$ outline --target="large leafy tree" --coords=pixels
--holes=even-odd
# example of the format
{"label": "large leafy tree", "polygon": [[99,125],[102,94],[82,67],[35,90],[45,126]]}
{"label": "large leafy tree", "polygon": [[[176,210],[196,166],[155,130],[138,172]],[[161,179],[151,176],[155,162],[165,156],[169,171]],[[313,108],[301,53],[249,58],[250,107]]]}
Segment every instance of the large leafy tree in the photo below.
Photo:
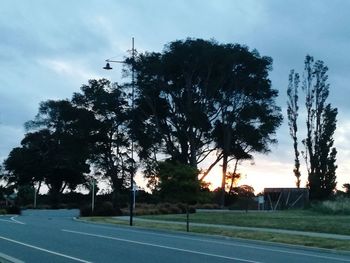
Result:
{"label": "large leafy tree", "polygon": [[163,53],[145,53],[138,56],[135,66],[137,76],[136,117],[138,121],[138,127],[134,131],[140,147],[140,158],[153,157],[155,150],[171,157],[172,160],[195,167],[201,160],[204,154],[209,152],[207,140],[209,140],[210,120],[215,117],[215,110],[210,102],[210,85],[213,80],[208,63],[216,57],[214,51],[216,47],[213,43],[201,40],[189,40],[185,42],[181,41],[173,42],[167,45]]}
{"label": "large leafy tree", "polygon": [[27,134],[25,138],[22,142],[22,147],[25,151],[36,151],[35,159],[28,157],[31,163],[37,165],[39,170],[33,175],[40,174],[48,187],[51,195],[53,204],[57,204],[59,195],[67,188],[74,190],[77,185],[85,181],[84,175],[90,171],[87,161],[91,152],[91,145],[90,140],[95,122],[94,116],[84,109],[75,108],[69,101],[65,100],[56,101],[50,100],[42,103],[39,108],[39,112],[34,120],[26,123],[26,128],[33,131]]}
{"label": "large leafy tree", "polygon": [[[306,138],[302,141],[306,149],[302,153],[306,162],[308,175],[308,185],[310,192],[310,200],[320,200],[325,199],[331,196],[336,186],[336,156],[337,152],[334,146],[334,141],[333,136],[336,129],[336,123],[337,109],[332,107],[330,103],[326,103],[329,95],[328,70],[323,61],[315,61],[312,56],[307,55],[304,64],[304,71],[302,85],[302,89],[305,93],[306,121]],[[298,82],[294,81],[295,89],[297,89]]]}
{"label": "large leafy tree", "polygon": [[127,94],[122,88],[116,84],[112,84],[105,78],[100,80],[90,80],[88,84],[81,87],[81,93],[74,93],[72,101],[76,107],[86,110],[92,114],[97,121],[94,132],[93,143],[93,153],[90,158],[90,162],[110,181],[113,191],[114,206],[120,205],[120,194],[127,188],[130,183],[130,175],[134,166],[131,164],[135,161],[131,159],[130,148],[130,138],[128,130],[128,125],[130,122],[129,108]]}
{"label": "large leafy tree", "polygon": [[134,135],[138,142],[141,159],[156,161],[156,153],[160,152],[174,161],[195,167],[215,151],[217,157],[201,177],[202,180],[212,167],[222,160],[223,164],[223,185],[226,181],[228,164],[230,160],[236,159],[242,160],[252,158],[252,152],[267,152],[269,143],[275,142],[273,136],[281,121],[280,109],[275,106],[274,100],[277,95],[277,91],[271,88],[271,84],[267,74],[271,68],[272,60],[268,57],[262,57],[255,51],[251,51],[246,47],[236,44],[219,44],[214,41],[207,41],[199,39],[188,39],[184,41],[175,41],[168,44],[162,53],[145,53],[138,56],[134,65],[137,75],[136,117]]}
{"label": "large leafy tree", "polygon": [[8,184],[19,187],[27,185],[34,186],[37,182],[38,184],[37,190],[39,193],[41,184],[44,180],[48,164],[44,160],[47,156],[48,151],[47,144],[49,133],[47,130],[41,130],[41,131],[26,134],[24,139],[21,142],[21,147],[17,147],[11,150],[8,157],[4,162],[4,168],[6,171],[3,176],[6,180]]}
{"label": "large leafy tree", "polygon": [[[214,121],[212,134],[215,142],[217,152],[222,159],[222,185],[221,206],[224,206],[224,194],[228,173],[228,165],[231,160],[239,161],[253,158],[253,153],[258,152],[265,153],[269,151],[269,145],[276,142],[274,136],[276,129],[280,124],[282,119],[280,112],[280,108],[276,106],[274,101],[278,94],[277,91],[271,88],[271,83],[268,77],[268,73],[271,69],[272,59],[268,57],[261,57],[257,51],[250,52],[246,47],[242,47],[238,45],[225,45],[222,54],[222,59],[224,68],[220,71],[221,77],[221,81],[214,104],[217,113],[217,117]],[[233,172],[236,173],[236,164]]]}

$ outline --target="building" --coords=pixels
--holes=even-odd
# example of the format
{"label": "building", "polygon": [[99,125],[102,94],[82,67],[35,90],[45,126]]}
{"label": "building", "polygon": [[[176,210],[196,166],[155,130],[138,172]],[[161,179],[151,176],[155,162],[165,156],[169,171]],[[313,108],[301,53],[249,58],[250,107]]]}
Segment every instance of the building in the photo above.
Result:
{"label": "building", "polygon": [[295,208],[304,208],[308,204],[309,200],[309,190],[306,188],[264,188],[264,210],[279,210]]}

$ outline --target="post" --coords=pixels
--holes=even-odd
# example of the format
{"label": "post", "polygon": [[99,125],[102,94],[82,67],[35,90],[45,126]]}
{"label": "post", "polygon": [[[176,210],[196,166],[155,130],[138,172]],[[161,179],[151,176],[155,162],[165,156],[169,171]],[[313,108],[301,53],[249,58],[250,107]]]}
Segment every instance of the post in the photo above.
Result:
{"label": "post", "polygon": [[91,207],[92,211],[92,216],[94,212],[94,203],[95,199],[94,201],[95,193],[95,183],[93,178],[91,178],[92,188],[92,203]]}
{"label": "post", "polygon": [[[133,156],[134,148],[134,142],[132,137],[131,142],[131,155],[132,163],[131,176],[130,195],[130,226],[134,225],[133,224],[133,219],[134,199],[134,160]],[[134,79],[135,71],[134,65],[135,59],[134,39],[134,37],[133,39],[132,37],[132,111],[134,115],[134,91],[135,81]]]}
{"label": "post", "polygon": [[[130,198],[129,196],[130,202],[130,226],[134,225],[133,224],[133,220],[134,200],[134,190],[133,192],[134,184],[134,174],[135,170],[134,163],[134,142],[132,137],[131,139],[131,156],[132,162],[130,178]],[[131,84],[132,92],[132,102],[131,100],[133,115],[134,113],[134,99],[135,79],[135,53],[134,42],[134,38],[132,38],[132,86]],[[130,63],[127,61],[119,61],[107,59],[106,62],[108,62],[105,67],[102,67],[107,70],[108,70],[112,69],[109,64],[110,62],[121,63]]]}
{"label": "post", "polygon": [[189,232],[189,207],[187,204],[186,213],[186,231]]}
{"label": "post", "polygon": [[34,201],[33,208],[36,209],[37,203],[37,192],[35,186],[35,184],[33,184],[34,192]]}

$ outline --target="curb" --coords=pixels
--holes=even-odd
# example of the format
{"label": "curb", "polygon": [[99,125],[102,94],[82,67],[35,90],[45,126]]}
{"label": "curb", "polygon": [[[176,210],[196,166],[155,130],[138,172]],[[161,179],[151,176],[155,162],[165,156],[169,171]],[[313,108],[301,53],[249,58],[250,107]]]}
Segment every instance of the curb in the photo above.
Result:
{"label": "curb", "polygon": [[0,253],[0,263],[24,263],[24,261],[19,260],[15,258],[9,256],[2,253]]}
{"label": "curb", "polygon": [[[253,231],[270,233],[283,234],[309,237],[320,238],[332,239],[346,241],[350,241],[350,235],[345,235],[326,233],[313,232],[307,231],[293,230],[283,229],[279,229],[260,227],[250,227],[230,225],[220,225],[204,223],[198,223],[190,222],[191,226],[204,227],[215,228],[219,228],[232,230]],[[187,222],[179,221],[170,221],[153,219],[141,218],[135,218],[135,220],[146,222],[162,223],[167,224],[172,224],[185,225]],[[116,219],[123,220],[128,220],[124,217],[115,217]]]}

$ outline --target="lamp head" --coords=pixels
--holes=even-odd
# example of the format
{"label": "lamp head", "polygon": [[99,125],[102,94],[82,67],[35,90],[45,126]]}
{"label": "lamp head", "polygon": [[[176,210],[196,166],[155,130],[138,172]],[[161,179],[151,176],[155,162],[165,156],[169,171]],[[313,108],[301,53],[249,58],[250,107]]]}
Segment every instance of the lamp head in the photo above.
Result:
{"label": "lamp head", "polygon": [[106,70],[110,70],[113,68],[109,65],[111,64],[107,62],[105,66],[105,67],[102,68]]}

